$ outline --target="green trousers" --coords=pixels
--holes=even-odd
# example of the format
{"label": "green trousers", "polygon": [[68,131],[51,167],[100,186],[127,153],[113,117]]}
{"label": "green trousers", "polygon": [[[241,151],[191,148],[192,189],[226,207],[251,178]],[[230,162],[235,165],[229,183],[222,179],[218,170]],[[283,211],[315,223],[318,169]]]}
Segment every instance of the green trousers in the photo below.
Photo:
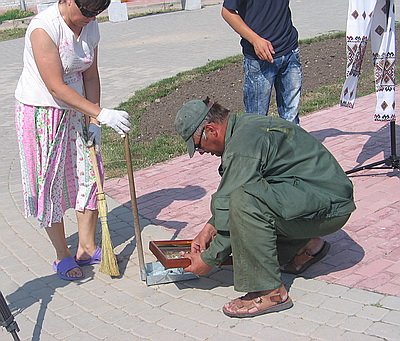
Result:
{"label": "green trousers", "polygon": [[350,214],[345,216],[330,218],[284,220],[272,212],[266,203],[255,196],[245,192],[242,187],[231,193],[229,213],[230,237],[233,257],[234,285],[235,290],[243,292],[250,292],[276,289],[282,284],[280,266],[288,263],[295,255],[299,249],[306,245],[310,239],[330,234],[342,228],[349,218]]}

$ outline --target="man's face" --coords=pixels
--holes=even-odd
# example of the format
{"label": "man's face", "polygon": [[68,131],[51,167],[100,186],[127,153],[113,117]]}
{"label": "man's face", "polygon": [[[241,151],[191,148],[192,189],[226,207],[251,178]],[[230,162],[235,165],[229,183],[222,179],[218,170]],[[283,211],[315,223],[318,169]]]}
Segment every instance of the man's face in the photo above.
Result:
{"label": "man's face", "polygon": [[205,125],[204,129],[202,131],[201,135],[197,135],[193,136],[194,141],[196,149],[202,156],[205,153],[210,153],[211,155],[222,156],[225,146],[224,141],[224,137],[217,125],[210,123]]}

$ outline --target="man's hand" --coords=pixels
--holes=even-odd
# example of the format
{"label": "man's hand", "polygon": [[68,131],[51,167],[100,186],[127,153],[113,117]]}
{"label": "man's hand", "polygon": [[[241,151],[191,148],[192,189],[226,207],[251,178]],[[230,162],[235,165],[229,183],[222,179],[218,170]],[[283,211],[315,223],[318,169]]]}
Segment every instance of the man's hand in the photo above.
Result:
{"label": "man's hand", "polygon": [[191,252],[194,253],[200,253],[207,249],[211,241],[214,237],[216,234],[216,230],[213,225],[207,223],[202,230],[193,240],[191,244]]}
{"label": "man's hand", "polygon": [[271,43],[271,42],[263,38],[259,37],[257,37],[253,43],[253,45],[255,52],[257,56],[260,60],[265,60],[271,63],[273,63],[273,57],[275,53],[275,52]]}
{"label": "man's hand", "polygon": [[201,258],[200,253],[187,253],[189,254],[184,254],[183,257],[186,258],[190,259],[191,263],[192,264],[185,268],[184,267],[184,271],[191,272],[197,275],[205,275],[211,271],[212,267],[212,266],[207,265]]}

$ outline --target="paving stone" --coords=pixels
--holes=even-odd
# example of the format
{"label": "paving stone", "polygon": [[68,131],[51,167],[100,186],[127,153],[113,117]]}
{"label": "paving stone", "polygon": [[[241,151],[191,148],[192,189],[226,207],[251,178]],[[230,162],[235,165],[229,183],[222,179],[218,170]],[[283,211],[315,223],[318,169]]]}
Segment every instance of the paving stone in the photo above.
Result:
{"label": "paving stone", "polygon": [[357,288],[352,288],[340,296],[342,298],[367,305],[377,304],[383,297],[384,299],[384,295],[377,293],[359,289]]}
{"label": "paving stone", "polygon": [[287,331],[276,329],[269,327],[264,327],[264,328],[253,336],[253,339],[257,341],[273,340],[274,341],[289,341],[287,340],[294,341],[309,341],[310,339],[309,337],[299,336]]}
{"label": "paving stone", "polygon": [[334,313],[334,315],[330,317],[326,323],[326,325],[333,327],[337,327],[345,321],[348,317],[348,315],[340,313]]}
{"label": "paving stone", "polygon": [[81,311],[78,316],[74,316],[68,319],[69,322],[74,326],[75,326],[81,330],[86,332],[98,327],[104,322],[99,318],[95,316],[90,313],[83,311]]}
{"label": "paving stone", "polygon": [[346,341],[383,341],[383,339],[378,337],[368,335],[360,333],[356,333],[347,331],[341,335],[341,340]]}
{"label": "paving stone", "polygon": [[46,312],[41,311],[42,317],[42,321],[43,325],[42,326],[43,330],[44,330],[51,335],[56,335],[60,333],[65,333],[68,329],[76,327],[72,324],[71,324],[67,321],[59,317],[59,316],[48,310],[44,311]]}
{"label": "paving stone", "polygon": [[375,322],[367,329],[366,334],[374,336],[380,337],[386,340],[394,340],[398,341],[400,338],[400,327],[396,325],[389,324],[381,322]]}
{"label": "paving stone", "polygon": [[61,340],[65,340],[65,339],[74,335],[81,334],[82,332],[81,330],[75,327],[68,324],[67,324],[65,329],[58,331],[60,332],[55,335],[52,335],[53,339]]}
{"label": "paving stone", "polygon": [[246,336],[250,338],[254,335],[261,331],[261,330],[265,328],[264,326],[251,320],[241,319],[230,331],[235,334],[238,334],[242,336]]}
{"label": "paving stone", "polygon": [[396,310],[400,311],[400,297],[390,296],[386,296],[379,302],[384,308],[393,309],[391,310]]}
{"label": "paving stone", "polygon": [[312,335],[314,339],[321,340],[331,341],[334,340],[341,340],[341,336],[345,332],[337,328],[332,327],[325,325],[320,325],[313,333]]}
{"label": "paving stone", "polygon": [[283,319],[276,324],[275,327],[299,335],[304,336],[308,336],[320,326],[319,324],[312,321],[305,320],[300,318],[293,318],[288,316]]}
{"label": "paving stone", "polygon": [[383,317],[390,312],[390,310],[374,306],[364,306],[360,312],[356,313],[356,317],[357,316],[361,318],[365,318],[374,321],[378,321],[382,320]]}
{"label": "paving stone", "polygon": [[294,280],[293,285],[293,287],[306,291],[311,292],[318,292],[328,285],[327,283],[320,281],[298,277]]}
{"label": "paving stone", "polygon": [[148,323],[142,320],[141,320],[136,323],[135,319],[135,324],[132,326],[131,331],[132,334],[137,336],[141,339],[147,339],[153,336],[154,335],[158,335],[164,331],[164,329],[158,325],[153,323]]}
{"label": "paving stone", "polygon": [[172,301],[162,306],[162,310],[163,309],[171,313],[173,313],[182,316],[190,316],[197,309],[197,305],[186,301]]}
{"label": "paving stone", "polygon": [[219,282],[206,277],[202,277],[200,278],[191,280],[186,282],[182,282],[182,285],[188,288],[193,288],[206,290],[210,290],[221,285],[220,284]]}
{"label": "paving stone", "polygon": [[141,313],[141,312],[152,308],[152,306],[143,302],[142,300],[134,299],[132,299],[127,306],[126,306],[121,310],[124,311],[130,315],[137,315]]}
{"label": "paving stone", "polygon": [[334,312],[318,307],[319,308],[315,308],[309,309],[300,315],[303,319],[312,321],[321,324],[325,324],[329,322],[331,322],[336,319],[338,314]]}
{"label": "paving stone", "polygon": [[[151,340],[158,341],[160,340],[165,341],[190,341],[195,340],[194,338],[187,336],[182,335],[176,332],[175,332],[168,330],[164,330],[159,334],[152,335],[149,339]],[[208,338],[208,341],[212,340],[212,338]],[[218,340],[222,341],[222,339],[216,339],[216,341]]]}
{"label": "paving stone", "polygon": [[169,314],[167,311],[160,309],[156,307],[157,308],[150,308],[146,310],[141,311],[140,313],[135,316],[139,316],[138,317],[146,322],[151,323],[155,323],[160,320],[162,319]]}
{"label": "paving stone", "polygon": [[321,295],[318,293],[312,292],[314,293],[310,293],[303,296],[299,299],[299,302],[305,305],[308,305],[314,308],[321,306],[324,304],[325,300],[327,300],[327,296]]}
{"label": "paving stone", "polygon": [[129,332],[135,330],[137,326],[139,326],[142,322],[142,321],[139,317],[135,316],[127,315],[113,322],[113,325],[121,329],[125,332]]}
{"label": "paving stone", "polygon": [[[157,323],[160,327],[168,329],[172,331],[175,331],[179,333],[184,334],[188,331],[195,327],[198,323],[192,320],[188,319],[183,319],[180,317],[176,315],[170,314],[164,318],[157,322]],[[204,326],[205,329],[208,326]]]}
{"label": "paving stone", "polygon": [[324,304],[323,308],[336,312],[337,312],[349,315],[353,315],[359,312],[363,308],[362,304],[337,298],[327,298]]}
{"label": "paving stone", "polygon": [[161,285],[158,290],[161,292],[166,294],[176,299],[179,298],[180,298],[186,294],[187,292],[191,292],[191,289],[189,289],[186,287],[179,287],[173,283],[171,284]]}
{"label": "paving stone", "polygon": [[163,293],[156,292],[154,295],[146,297],[144,301],[147,304],[154,307],[158,307],[162,306],[167,303],[173,301],[173,297],[170,296]]}
{"label": "paving stone", "polygon": [[127,312],[124,311],[116,308],[112,310],[99,315],[98,318],[106,322],[107,323],[113,323],[128,316]]}
{"label": "paving stone", "polygon": [[89,331],[89,335],[101,340],[107,339],[107,338],[115,340],[119,340],[119,338],[120,334],[124,333],[122,330],[117,327],[116,327],[111,324],[103,324]]}
{"label": "paving stone", "polygon": [[329,284],[322,288],[318,291],[319,294],[328,296],[333,297],[340,297],[346,293],[349,289],[348,287],[331,283],[329,283]]}
{"label": "paving stone", "polygon": [[309,312],[315,310],[315,308],[311,307],[308,305],[295,301],[293,307],[282,312],[283,315],[288,316],[296,317],[303,316]]}
{"label": "paving stone", "polygon": [[187,331],[183,334],[194,338],[197,340],[206,340],[211,337],[215,334],[217,334],[216,330],[207,326],[199,324],[196,324],[194,327]]}
{"label": "paving stone", "polygon": [[351,316],[343,322],[339,327],[343,329],[351,331],[357,333],[364,333],[373,323],[373,321],[353,316]]}
{"label": "paving stone", "polygon": [[190,319],[192,319],[197,322],[208,325],[209,327],[213,327],[216,328],[228,318],[223,314],[221,310],[217,311],[213,310],[211,310],[208,308],[198,307],[196,311],[195,315],[189,316]]}
{"label": "paving stone", "polygon": [[400,326],[400,311],[391,311],[385,315],[382,319],[381,318],[382,322],[384,322],[392,324],[399,326]]}
{"label": "paving stone", "polygon": [[71,335],[71,336],[65,338],[64,340],[67,341],[83,341],[81,340],[90,341],[98,341],[99,339],[93,336],[92,336],[88,333],[83,332],[79,332],[79,333]]}
{"label": "paving stone", "polygon": [[217,331],[211,336],[207,338],[207,341],[248,341],[250,337],[242,336],[228,332],[219,330],[215,330]]}

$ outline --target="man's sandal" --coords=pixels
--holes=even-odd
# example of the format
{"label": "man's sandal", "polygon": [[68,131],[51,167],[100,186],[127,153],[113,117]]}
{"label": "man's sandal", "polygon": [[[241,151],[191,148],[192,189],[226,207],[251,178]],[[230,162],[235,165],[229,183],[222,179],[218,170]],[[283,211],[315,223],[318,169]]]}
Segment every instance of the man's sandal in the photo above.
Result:
{"label": "man's sandal", "polygon": [[276,312],[288,309],[292,307],[293,303],[288,295],[284,300],[279,292],[262,295],[258,292],[252,292],[254,293],[249,293],[244,296],[237,298],[228,303],[224,305],[223,310],[222,308],[224,314],[230,317],[243,318],[256,316],[269,313]]}
{"label": "man's sandal", "polygon": [[312,265],[324,258],[327,254],[330,248],[330,244],[325,240],[322,248],[316,254],[312,255],[306,250],[302,253],[294,257],[288,264],[281,267],[281,272],[285,273],[296,274],[296,275],[302,273]]}

